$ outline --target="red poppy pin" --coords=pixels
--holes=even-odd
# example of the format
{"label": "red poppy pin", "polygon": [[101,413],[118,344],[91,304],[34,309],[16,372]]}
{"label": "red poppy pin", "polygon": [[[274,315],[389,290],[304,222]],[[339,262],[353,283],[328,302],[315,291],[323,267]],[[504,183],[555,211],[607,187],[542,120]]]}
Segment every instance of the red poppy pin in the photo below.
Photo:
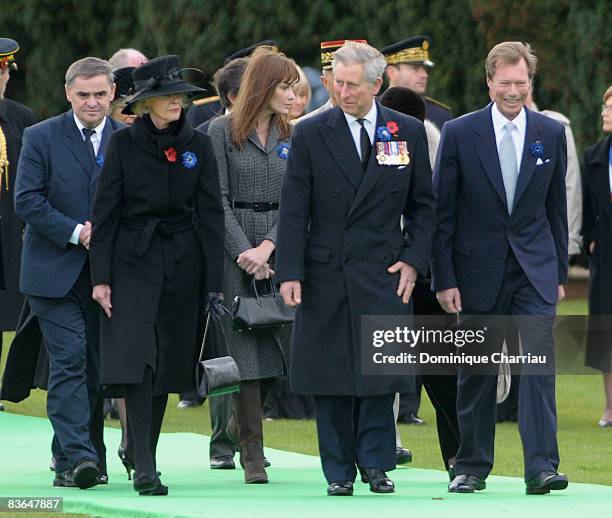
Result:
{"label": "red poppy pin", "polygon": [[176,150],[172,147],[171,147],[164,150],[164,153],[166,157],[169,162],[176,162]]}
{"label": "red poppy pin", "polygon": [[386,125],[386,126],[390,133],[394,135],[395,137],[399,129],[398,124],[394,121],[388,121]]}

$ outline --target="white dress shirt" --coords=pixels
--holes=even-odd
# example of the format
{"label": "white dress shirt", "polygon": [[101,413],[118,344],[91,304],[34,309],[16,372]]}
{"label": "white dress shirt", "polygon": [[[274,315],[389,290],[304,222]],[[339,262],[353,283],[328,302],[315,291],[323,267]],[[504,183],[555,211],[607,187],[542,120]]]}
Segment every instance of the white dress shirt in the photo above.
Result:
{"label": "white dress shirt", "polygon": [[496,104],[494,101],[491,112],[496,142],[498,153],[499,153],[500,144],[505,132],[504,127],[509,121],[515,126],[511,133],[516,153],[517,161],[517,170],[520,171],[526,133],[526,117],[525,108],[522,108],[519,114],[512,120],[507,119],[498,109]]}
{"label": "white dress shirt", "polygon": [[[101,143],[103,130],[106,122],[106,117],[104,117],[101,123],[93,129],[94,131],[90,138],[94,149],[94,153],[97,155]],[[77,224],[69,240],[70,243],[78,245],[80,232],[84,225],[80,224]],[[82,140],[85,142],[86,138],[82,131],[85,127],[75,114],[73,113],[74,120]]]}
{"label": "white dress shirt", "polygon": [[[91,141],[93,145],[94,151],[97,157],[102,138],[103,131],[106,121],[106,117],[104,117],[101,123],[97,127],[93,128],[94,132],[91,136]],[[82,131],[85,127],[73,112],[73,116],[78,129],[80,136],[84,142],[86,140],[85,136]]]}
{"label": "white dress shirt", "polygon": [[[361,141],[360,137],[361,133],[361,127],[357,117],[343,112],[352,135],[358,154],[361,160]],[[373,143],[375,134],[377,115],[376,103],[374,101],[370,110],[363,118],[365,119],[364,126],[368,134],[371,144]]]}

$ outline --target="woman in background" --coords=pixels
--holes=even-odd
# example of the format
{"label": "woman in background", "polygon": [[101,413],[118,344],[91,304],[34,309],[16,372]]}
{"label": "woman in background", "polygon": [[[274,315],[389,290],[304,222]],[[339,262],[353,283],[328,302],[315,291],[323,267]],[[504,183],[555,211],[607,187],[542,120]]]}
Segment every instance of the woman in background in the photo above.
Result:
{"label": "woman in background", "polygon": [[298,72],[299,78],[296,84],[294,85],[293,90],[295,98],[291,105],[288,115],[289,120],[297,119],[306,113],[306,109],[310,101],[312,93],[309,82],[301,67],[294,63],[294,65]]}
{"label": "woman in background", "polygon": [[[277,219],[281,185],[284,177],[289,149],[290,127],[287,120],[287,115],[295,98],[292,88],[298,79],[298,71],[291,60],[269,47],[258,47],[249,59],[236,100],[230,113],[212,121],[208,130],[217,158],[223,205],[225,213],[225,255],[223,288],[228,306],[235,296],[252,294],[252,280],[268,279],[273,273],[272,257],[276,245]],[[245,483],[268,483],[263,450],[262,410],[271,380],[287,373],[288,343],[288,330],[257,330],[237,332],[228,323],[224,328],[230,354],[235,359],[241,374],[240,392],[234,394],[235,414],[228,427],[228,434],[235,438],[237,433],[241,464],[244,468]]]}
{"label": "woman in background", "polygon": [[606,316],[608,320],[603,330],[599,325],[589,326],[586,355],[586,365],[601,371],[603,376],[605,399],[605,408],[599,423],[601,427],[612,427],[612,347],[609,329],[612,312],[612,128],[612,85],[607,88],[604,94],[601,114],[603,131],[606,135],[599,143],[585,151],[583,159],[583,228],[582,232],[584,245],[587,249],[590,276],[588,297],[589,315],[597,315],[598,323]]}

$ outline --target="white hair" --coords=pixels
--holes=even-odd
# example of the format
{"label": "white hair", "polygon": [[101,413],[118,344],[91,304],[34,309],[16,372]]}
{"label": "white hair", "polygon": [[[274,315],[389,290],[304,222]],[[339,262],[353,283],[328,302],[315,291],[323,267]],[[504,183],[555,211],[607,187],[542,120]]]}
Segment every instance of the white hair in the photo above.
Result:
{"label": "white hair", "polygon": [[124,49],[120,49],[109,58],[109,61],[112,66],[113,71],[127,67],[137,67],[148,61],[148,58],[142,53],[136,49],[130,48],[126,48]]}
{"label": "white hair", "polygon": [[337,63],[342,63],[343,65],[356,64],[362,64],[364,68],[363,77],[367,82],[374,84],[383,74],[386,67],[386,62],[384,57],[380,51],[368,44],[350,41],[346,43],[334,53],[334,57],[332,63],[332,69],[335,73]]}

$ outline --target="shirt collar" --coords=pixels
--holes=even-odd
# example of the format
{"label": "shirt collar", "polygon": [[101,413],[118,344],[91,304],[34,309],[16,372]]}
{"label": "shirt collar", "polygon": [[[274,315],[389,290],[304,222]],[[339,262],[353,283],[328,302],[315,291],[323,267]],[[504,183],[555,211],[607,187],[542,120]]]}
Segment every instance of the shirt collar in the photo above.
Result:
{"label": "shirt collar", "polygon": [[[368,113],[363,117],[366,120],[371,123],[372,127],[375,127],[377,118],[377,108],[376,103],[377,102],[373,101],[372,106]],[[347,123],[350,127],[352,123],[354,123],[358,118],[345,112],[343,112],[346,119]]]}
{"label": "shirt collar", "polygon": [[517,129],[520,135],[524,135],[526,127],[526,118],[525,107],[523,107],[517,116],[511,121],[504,116],[499,110],[495,102],[493,103],[491,111],[493,124],[496,135],[500,134],[504,126],[509,122],[513,123]]}
{"label": "shirt collar", "polygon": [[[97,138],[101,141],[103,129],[106,122],[106,115],[97,127],[93,128],[94,132],[95,131]],[[73,117],[78,129],[80,136],[84,137],[82,131],[85,127],[73,111]]]}

